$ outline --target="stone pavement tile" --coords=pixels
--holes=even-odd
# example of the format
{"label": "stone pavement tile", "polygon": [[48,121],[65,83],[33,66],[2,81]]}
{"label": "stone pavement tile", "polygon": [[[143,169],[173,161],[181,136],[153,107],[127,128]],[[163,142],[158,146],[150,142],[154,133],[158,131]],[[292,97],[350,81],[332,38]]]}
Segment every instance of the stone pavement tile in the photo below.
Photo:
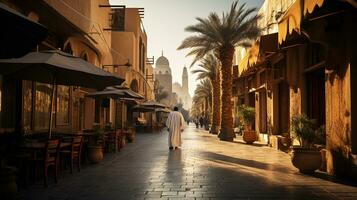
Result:
{"label": "stone pavement tile", "polygon": [[153,192],[154,191],[163,191],[161,192],[165,191],[168,192],[166,191],[170,191],[170,188],[158,187],[160,188],[154,188]]}
{"label": "stone pavement tile", "polygon": [[210,199],[266,199],[283,200],[337,199],[357,199],[357,188],[340,182],[332,182],[316,177],[301,174],[292,166],[289,155],[264,146],[243,144],[238,141],[232,142],[219,141],[216,136],[201,130],[197,130],[193,127],[189,127],[182,133],[183,145],[181,149],[170,152],[167,148],[167,134],[137,134],[136,141],[126,145],[120,153],[106,154],[104,159],[100,164],[92,165],[84,165],[80,173],[75,173],[71,175],[67,172],[62,174],[58,184],[50,183],[49,188],[45,189],[41,185],[31,186],[27,189],[19,189],[19,200],[45,200],[52,199],[56,200],[119,199],[129,200],[134,199],[193,199],[197,200]]}

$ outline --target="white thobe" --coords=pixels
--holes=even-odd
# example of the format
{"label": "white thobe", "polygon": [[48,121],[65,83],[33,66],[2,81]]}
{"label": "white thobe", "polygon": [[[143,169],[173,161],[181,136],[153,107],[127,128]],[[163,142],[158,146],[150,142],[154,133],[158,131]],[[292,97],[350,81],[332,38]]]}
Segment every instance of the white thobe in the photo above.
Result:
{"label": "white thobe", "polygon": [[170,128],[169,129],[168,143],[169,147],[177,147],[181,146],[182,141],[181,140],[181,130],[185,129],[184,128],[185,122],[183,117],[181,113],[177,111],[172,111],[174,112],[170,112],[166,122],[166,127]]}

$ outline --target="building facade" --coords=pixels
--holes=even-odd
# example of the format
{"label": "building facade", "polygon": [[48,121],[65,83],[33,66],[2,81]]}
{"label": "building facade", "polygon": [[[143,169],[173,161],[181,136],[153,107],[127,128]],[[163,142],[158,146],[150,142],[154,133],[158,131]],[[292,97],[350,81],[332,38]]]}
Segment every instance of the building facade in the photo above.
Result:
{"label": "building facade", "polygon": [[290,137],[290,122],[293,117],[304,113],[310,118],[315,120],[318,127],[325,127],[326,137],[321,141],[323,164],[320,170],[326,170],[329,174],[345,176],[353,179],[357,178],[356,151],[357,147],[355,130],[356,122],[353,112],[355,108],[353,90],[356,85],[353,78],[357,75],[352,65],[356,65],[356,37],[357,31],[353,23],[357,19],[356,12],[356,5],[350,2],[334,1],[294,1],[284,13],[278,17],[277,33],[271,33],[261,36],[238,63],[239,73],[235,79],[237,105],[246,104],[256,108],[255,130],[261,135],[260,139],[268,143],[275,148],[285,148],[282,141]]}
{"label": "building facade", "polygon": [[[27,16],[28,18],[41,24],[47,28],[49,32],[47,39],[38,46],[38,51],[45,50],[58,49],[83,59],[112,73],[125,77],[127,85],[148,99],[154,99],[153,85],[146,76],[153,72],[151,65],[146,65],[147,37],[142,25],[138,9],[128,9],[123,6],[119,11],[110,5],[108,0],[77,0],[73,1],[69,0],[59,1],[54,0],[28,1],[4,0],[3,3]],[[1,117],[1,132],[11,132],[17,127],[27,134],[40,132],[48,130],[50,96],[51,85],[29,81],[19,81],[10,79],[6,77],[1,77],[1,115],[11,117]],[[95,90],[87,88],[71,86],[58,86],[56,90],[54,119],[53,130],[61,132],[74,132],[92,128],[94,123],[99,123],[103,128],[106,124],[113,126],[115,122],[117,103],[111,99],[93,99],[85,95]],[[127,113],[126,108],[119,111],[121,113]],[[125,39],[122,35],[128,36]],[[120,32],[123,28],[124,33]]]}

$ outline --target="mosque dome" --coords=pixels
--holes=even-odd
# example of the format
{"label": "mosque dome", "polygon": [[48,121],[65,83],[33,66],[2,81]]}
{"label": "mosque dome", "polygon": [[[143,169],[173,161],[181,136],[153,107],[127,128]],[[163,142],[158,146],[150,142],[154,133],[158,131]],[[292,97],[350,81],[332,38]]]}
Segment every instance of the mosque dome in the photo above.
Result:
{"label": "mosque dome", "polygon": [[160,56],[156,61],[156,66],[160,65],[164,65],[169,66],[169,62],[167,58],[163,56]]}
{"label": "mosque dome", "polygon": [[159,57],[156,61],[156,65],[155,70],[156,74],[171,74],[171,68],[170,68],[168,59],[162,55],[162,56]]}

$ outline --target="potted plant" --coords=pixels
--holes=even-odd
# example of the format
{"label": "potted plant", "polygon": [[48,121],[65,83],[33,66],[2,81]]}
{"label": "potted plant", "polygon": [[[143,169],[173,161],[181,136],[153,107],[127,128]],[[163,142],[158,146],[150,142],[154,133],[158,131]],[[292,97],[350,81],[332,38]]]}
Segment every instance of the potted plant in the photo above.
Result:
{"label": "potted plant", "polygon": [[88,158],[90,162],[95,163],[99,163],[103,158],[103,150],[104,132],[101,130],[96,130],[89,140],[88,151]]}
{"label": "potted plant", "polygon": [[133,126],[130,122],[126,122],[126,124],[124,128],[125,132],[125,137],[128,143],[132,143],[134,141],[135,137],[135,130]]}
{"label": "potted plant", "polygon": [[301,114],[293,117],[291,121],[291,131],[293,140],[297,140],[299,144],[292,146],[292,164],[297,168],[298,168],[301,173],[314,173],[314,171],[320,168],[322,161],[321,154],[319,150],[315,145],[317,141],[321,138],[322,131],[316,128],[315,120],[308,118],[305,114]]}
{"label": "potted plant", "polygon": [[255,131],[254,131],[252,127],[255,119],[255,109],[254,107],[250,107],[245,105],[241,105],[239,108],[238,113],[239,118],[243,121],[244,128],[243,135],[243,139],[247,144],[251,144],[257,140],[257,135]]}

